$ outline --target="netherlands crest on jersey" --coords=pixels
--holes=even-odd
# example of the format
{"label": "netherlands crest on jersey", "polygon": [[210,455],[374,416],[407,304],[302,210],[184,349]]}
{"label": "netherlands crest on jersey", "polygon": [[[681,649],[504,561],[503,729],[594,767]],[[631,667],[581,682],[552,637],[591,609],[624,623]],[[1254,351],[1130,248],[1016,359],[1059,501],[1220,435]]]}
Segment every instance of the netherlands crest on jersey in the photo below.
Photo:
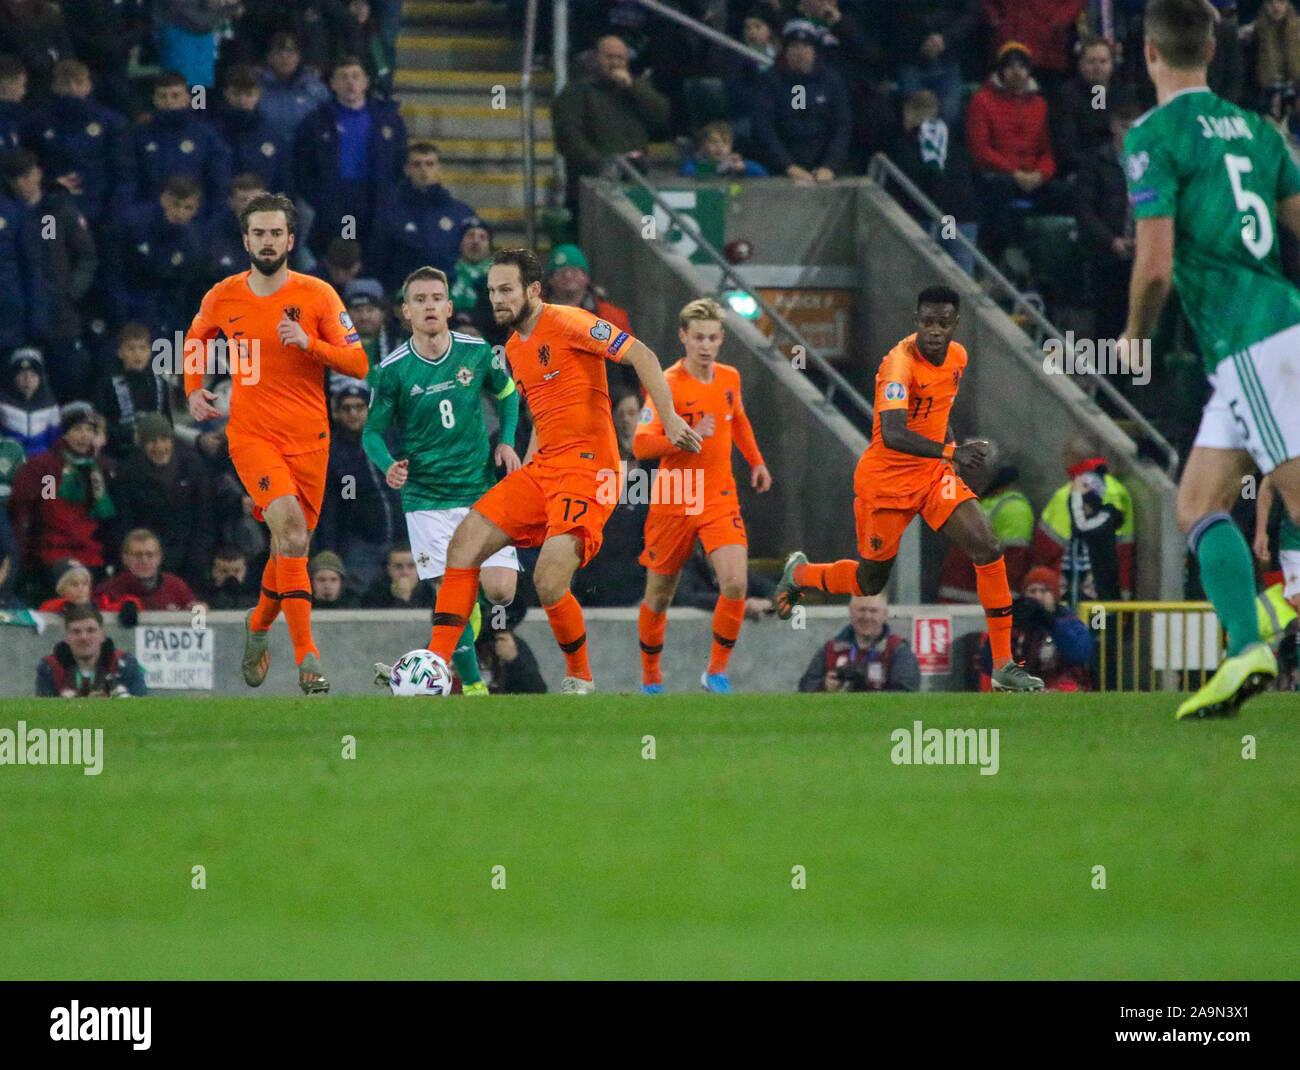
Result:
{"label": "netherlands crest on jersey", "polygon": [[283,309],[284,314],[293,322],[300,322],[301,310],[298,306],[289,306]]}
{"label": "netherlands crest on jersey", "polygon": [[886,385],[884,395],[886,400],[893,401],[904,400],[906,396],[906,390],[902,383],[892,382]]}
{"label": "netherlands crest on jersey", "polygon": [[598,341],[608,341],[612,336],[612,328],[611,324],[603,320],[598,320],[590,329],[591,336]]}

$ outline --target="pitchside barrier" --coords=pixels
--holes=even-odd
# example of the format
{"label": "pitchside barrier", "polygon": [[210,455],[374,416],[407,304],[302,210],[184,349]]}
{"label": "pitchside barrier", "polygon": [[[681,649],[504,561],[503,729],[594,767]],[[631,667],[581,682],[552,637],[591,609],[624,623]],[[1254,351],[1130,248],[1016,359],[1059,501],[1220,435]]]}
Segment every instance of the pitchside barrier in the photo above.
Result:
{"label": "pitchside barrier", "polygon": [[[244,615],[243,611],[210,611],[198,618],[190,613],[146,612],[135,629],[122,628],[110,614],[104,626],[118,648],[138,656],[151,678],[151,691],[182,700],[192,695],[299,696],[286,627],[278,621],[270,636],[271,673],[261,689],[248,689],[240,674]],[[430,610],[317,610],[313,614],[313,629],[335,695],[373,694],[371,665],[376,661],[388,662],[429,640]],[[848,623],[847,606],[813,605],[801,608],[800,619],[782,622],[771,616],[745,621],[729,667],[733,686],[740,692],[792,693],[813,656]],[[951,691],[975,688],[970,671],[985,624],[980,606],[891,605],[889,627],[912,644],[922,665],[922,691]],[[634,692],[640,685],[637,608],[586,608],[591,664],[601,693]],[[711,646],[711,613],[689,608],[670,608],[663,667],[666,688],[673,693],[698,693]],[[33,695],[36,663],[63,638],[59,619],[47,615],[43,635],[28,627],[0,626],[0,699]],[[514,632],[530,646],[550,691],[558,690],[565,665],[543,611],[531,608]]]}
{"label": "pitchside barrier", "polygon": [[1219,664],[1224,651],[1224,637],[1212,605],[1208,602],[1135,601],[1131,602],[1083,602],[1079,608],[1080,619],[1090,628],[1098,644],[1094,662],[1097,691],[1186,691],[1198,689]]}

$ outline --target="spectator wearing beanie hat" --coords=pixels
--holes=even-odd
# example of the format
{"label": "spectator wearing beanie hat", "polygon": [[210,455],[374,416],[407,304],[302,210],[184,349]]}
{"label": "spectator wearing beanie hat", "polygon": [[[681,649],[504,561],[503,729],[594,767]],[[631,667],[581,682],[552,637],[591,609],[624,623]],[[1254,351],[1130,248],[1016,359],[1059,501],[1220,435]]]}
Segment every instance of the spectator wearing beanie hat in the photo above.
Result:
{"label": "spectator wearing beanie hat", "polygon": [[139,611],[142,607],[138,599],[128,597],[116,600],[103,595],[94,596],[92,592],[93,579],[89,569],[73,558],[67,558],[53,564],[50,571],[54,582],[55,596],[39,605],[39,612],[62,614],[71,606],[92,605],[104,612],[118,612],[120,621],[126,626],[133,627]]}
{"label": "spectator wearing beanie hat", "polygon": [[[1035,566],[1025,574],[1024,595],[1013,602],[1012,652],[1015,659],[1023,663],[1026,670],[1042,677],[1046,690],[1071,691],[1092,689],[1091,665],[1095,644],[1090,630],[1069,607],[1059,602],[1061,578],[1059,572],[1046,566]],[[981,690],[991,690],[990,676],[992,665],[989,643],[986,636],[980,652]]]}
{"label": "spectator wearing beanie hat", "polygon": [[988,239],[989,256],[996,258],[1014,234],[1015,219],[1032,211],[1059,211],[1067,213],[1072,209],[1067,192],[1052,180],[1057,170],[1049,132],[1047,104],[1031,74],[1032,52],[1020,42],[1009,41],[999,49],[996,67],[984,86],[972,97],[966,116],[967,147],[977,175],[984,216],[981,222],[981,237]]}
{"label": "spectator wearing beanie hat", "polygon": [[163,549],[162,570],[179,575],[191,587],[205,583],[216,533],[210,512],[212,495],[208,471],[197,451],[178,441],[168,419],[154,412],[140,416],[136,426],[137,449],[129,456],[111,486],[123,529],[147,528],[158,536]]}
{"label": "spectator wearing beanie hat", "polygon": [[[803,184],[830,181],[846,168],[853,139],[853,117],[848,88],[843,77],[823,61],[819,51],[823,42],[823,32],[806,19],[793,19],[782,29],[783,49],[777,65],[764,75],[754,104],[753,135],[758,157],[771,174],[788,176]],[[798,109],[789,106],[799,86],[806,106]]]}
{"label": "spectator wearing beanie hat", "polygon": [[492,261],[493,235],[490,226],[476,217],[467,226],[460,240],[459,255],[454,267],[450,295],[454,307],[453,326],[473,326],[491,343],[504,342],[506,333],[496,326],[487,294],[487,273]]}
{"label": "spectator wearing beanie hat", "polygon": [[331,551],[321,551],[312,558],[308,566],[308,573],[311,580],[314,609],[332,609],[355,608],[360,605],[360,598],[346,586],[347,572],[339,555]]}
{"label": "spectator wearing beanie hat", "polygon": [[25,455],[30,457],[50,449],[60,436],[60,417],[58,405],[46,380],[44,363],[40,350],[33,346],[23,346],[14,350],[7,363],[5,379],[0,388],[0,435],[15,441],[22,447]]}
{"label": "spectator wearing beanie hat", "polygon": [[389,329],[387,321],[385,295],[383,285],[375,278],[358,278],[349,283],[342,293],[342,298],[367,356],[371,371],[397,346],[399,340]]}
{"label": "spectator wearing beanie hat", "polygon": [[326,486],[334,488],[351,485],[355,493],[347,498],[337,492],[324,495],[315,544],[319,549],[337,552],[358,587],[365,588],[380,578],[385,553],[404,532],[400,494],[386,485],[384,473],[367,456],[362,441],[369,405],[369,389],[363,382],[344,381],[332,397],[333,433],[330,444]]}
{"label": "spectator wearing beanie hat", "polygon": [[[113,521],[117,513],[108,489],[107,475],[96,456],[99,417],[88,404],[67,405],[61,416],[62,435],[50,449],[29,459],[19,470],[9,499],[9,510],[27,579],[39,594],[30,600],[37,603],[54,590],[48,567],[65,557],[74,557],[97,574],[104,567],[103,546],[98,530],[102,522]],[[47,484],[55,487],[53,496],[46,495]]]}

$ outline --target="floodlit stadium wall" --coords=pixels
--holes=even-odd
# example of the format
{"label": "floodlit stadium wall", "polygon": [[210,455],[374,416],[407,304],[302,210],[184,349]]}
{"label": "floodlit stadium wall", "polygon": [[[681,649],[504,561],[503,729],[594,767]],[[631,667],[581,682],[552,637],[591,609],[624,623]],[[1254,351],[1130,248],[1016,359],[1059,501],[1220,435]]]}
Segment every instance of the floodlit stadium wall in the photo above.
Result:
{"label": "floodlit stadium wall", "polygon": [[[786,181],[753,180],[728,185],[724,241],[747,237],[754,245],[753,257],[738,269],[756,286],[852,286],[851,336],[840,370],[870,400],[878,362],[897,341],[911,332],[916,293],[939,282],[956,288],[963,298],[962,320],[956,337],[972,354],[953,418],[958,437],[992,437],[1021,472],[1020,486],[1039,510],[1066,479],[1060,448],[1074,434],[1087,431],[1101,441],[1114,473],[1130,488],[1137,516],[1137,598],[1173,600],[1181,597],[1183,541],[1175,523],[1175,483],[1158,467],[1137,459],[1133,443],[1071,378],[1045,374],[1036,346],[879,186],[864,177],[793,191]],[[865,443],[861,434],[821,399],[805,378],[772,353],[758,328],[733,316],[721,359],[738,367],[745,381],[746,405],[775,481],[772,493],[761,499],[742,485],[741,495],[754,556],[776,556],[800,546],[815,559],[848,556],[854,551],[851,493],[853,467]],[[614,183],[583,180],[581,237],[596,279],[628,313],[635,331],[667,364],[679,356],[675,314],[688,299],[716,292],[720,270],[690,261],[661,242],[642,239],[643,217]],[[935,598],[943,547],[928,529],[922,534],[924,569],[906,564],[919,558],[905,539],[892,592],[898,601],[920,602]],[[705,184],[674,178],[661,188],[702,188]],[[916,520],[909,535],[924,527]]]}

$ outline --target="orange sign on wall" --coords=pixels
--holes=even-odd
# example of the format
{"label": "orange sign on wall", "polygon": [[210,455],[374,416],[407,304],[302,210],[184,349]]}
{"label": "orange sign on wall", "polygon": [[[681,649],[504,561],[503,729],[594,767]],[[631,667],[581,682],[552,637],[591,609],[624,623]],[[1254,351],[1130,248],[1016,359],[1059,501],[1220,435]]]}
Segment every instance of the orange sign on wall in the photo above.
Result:
{"label": "orange sign on wall", "polygon": [[[814,351],[830,361],[847,357],[851,315],[852,291],[848,289],[760,288],[757,292],[784,318],[805,337]],[[775,334],[774,323],[764,314],[757,322],[758,328],[770,338]],[[793,342],[780,346],[786,355],[793,358]]]}

